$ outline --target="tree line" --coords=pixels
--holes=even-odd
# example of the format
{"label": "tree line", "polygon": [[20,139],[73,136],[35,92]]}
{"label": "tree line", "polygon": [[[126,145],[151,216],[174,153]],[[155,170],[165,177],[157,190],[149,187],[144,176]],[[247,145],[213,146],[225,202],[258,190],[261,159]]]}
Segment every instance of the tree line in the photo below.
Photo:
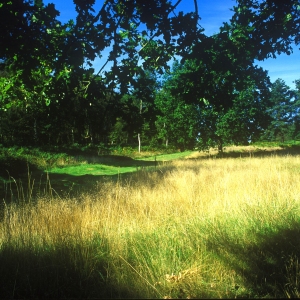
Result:
{"label": "tree line", "polygon": [[[295,79],[296,89],[292,91],[281,78],[272,83],[266,71],[256,66],[255,61],[277,56],[282,53],[291,54],[293,44],[300,45],[300,1],[273,1],[239,0],[232,9],[234,13],[230,21],[223,24],[218,33],[207,37],[202,29],[196,0],[193,11],[184,13],[177,10],[178,4],[183,1],[152,0],[147,2],[135,0],[106,0],[99,9],[95,11],[95,0],[74,0],[76,17],[63,24],[58,19],[60,13],[53,4],[45,5],[42,0],[3,0],[0,5],[1,42],[0,49],[0,143],[4,145],[70,145],[75,144],[136,145],[140,143],[154,147],[167,147],[171,145],[182,150],[195,148],[204,149],[217,146],[221,152],[224,144],[246,144],[261,139],[272,140],[299,139],[300,79]],[[98,70],[94,68],[95,60],[102,62]]]}

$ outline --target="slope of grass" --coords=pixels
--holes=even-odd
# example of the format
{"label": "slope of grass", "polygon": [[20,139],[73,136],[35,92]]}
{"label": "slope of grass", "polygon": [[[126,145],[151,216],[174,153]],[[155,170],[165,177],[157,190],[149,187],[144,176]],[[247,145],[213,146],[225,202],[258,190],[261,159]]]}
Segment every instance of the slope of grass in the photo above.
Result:
{"label": "slope of grass", "polygon": [[[149,170],[158,168],[175,160],[182,159],[196,159],[241,157],[265,157],[277,155],[298,155],[300,152],[300,147],[295,144],[286,143],[286,145],[270,144],[265,145],[237,146],[239,147],[225,146],[223,154],[218,154],[217,149],[211,149],[207,152],[190,151],[165,154],[154,152],[153,153],[144,151],[139,153],[131,148],[121,149],[117,154],[126,153],[130,156],[116,155],[97,155],[97,149],[65,149],[67,152],[61,152],[57,149],[52,149],[53,153],[42,149],[18,147],[6,148],[0,147],[0,195],[1,199],[13,201],[22,195],[22,199],[28,196],[34,198],[38,195],[42,195],[47,194],[49,187],[48,176],[50,177],[51,187],[56,194],[61,195],[75,195],[83,191],[92,189],[97,182],[102,181],[103,177],[110,176],[113,181],[120,176],[126,176],[131,173],[141,169],[145,169]],[[32,182],[28,183],[29,175]],[[30,194],[25,190],[30,188]]]}
{"label": "slope of grass", "polygon": [[30,203],[4,203],[0,215],[0,298],[29,298],[40,297],[63,298],[171,298],[300,297],[299,259],[300,255],[300,183],[299,178],[300,156],[265,157],[255,158],[192,160],[180,160],[147,172],[143,170],[134,173],[123,180],[99,183],[95,191],[83,194],[75,198],[69,197],[64,198],[42,197]]}

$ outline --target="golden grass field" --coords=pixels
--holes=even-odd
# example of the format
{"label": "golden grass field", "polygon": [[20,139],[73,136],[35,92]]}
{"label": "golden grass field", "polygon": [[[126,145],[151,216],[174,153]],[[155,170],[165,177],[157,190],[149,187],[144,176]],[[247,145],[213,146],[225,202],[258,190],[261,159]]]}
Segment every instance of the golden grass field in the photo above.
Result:
{"label": "golden grass field", "polygon": [[0,297],[11,298],[53,297],[58,298],[133,298],[173,298],[300,297],[300,156],[280,156],[213,159],[203,159],[194,153],[189,159],[181,160],[146,171],[142,170],[115,182],[99,182],[94,191],[72,198],[41,197],[35,201],[20,203],[4,203],[0,218],[0,273],[1,280]]}

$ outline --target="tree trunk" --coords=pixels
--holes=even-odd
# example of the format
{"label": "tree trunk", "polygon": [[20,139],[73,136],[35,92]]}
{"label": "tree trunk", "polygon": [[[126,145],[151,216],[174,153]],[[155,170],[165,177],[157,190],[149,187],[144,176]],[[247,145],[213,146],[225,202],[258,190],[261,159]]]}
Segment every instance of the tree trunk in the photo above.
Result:
{"label": "tree trunk", "polygon": [[218,142],[218,152],[219,154],[223,154],[223,144],[221,139],[219,139]]}
{"label": "tree trunk", "polygon": [[74,146],[75,141],[74,136],[74,131],[72,127],[71,132],[71,137],[72,143]]}
{"label": "tree trunk", "polygon": [[141,151],[141,143],[140,134],[138,134],[138,139],[139,149],[138,147],[139,150],[139,154]]}

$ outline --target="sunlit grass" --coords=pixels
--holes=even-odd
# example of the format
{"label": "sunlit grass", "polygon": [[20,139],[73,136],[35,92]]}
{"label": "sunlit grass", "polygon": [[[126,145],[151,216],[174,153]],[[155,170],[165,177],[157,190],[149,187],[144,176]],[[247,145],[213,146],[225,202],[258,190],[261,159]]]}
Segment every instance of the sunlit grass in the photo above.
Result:
{"label": "sunlit grass", "polygon": [[148,160],[155,161],[153,160],[162,161],[167,161],[172,160],[185,158],[193,153],[200,153],[197,151],[198,152],[192,151],[183,151],[185,152],[180,152],[169,154],[161,154],[153,156],[153,154],[148,156],[147,157],[144,153],[143,155],[140,159],[137,155],[137,159]]}
{"label": "sunlit grass", "polygon": [[18,204],[4,204],[1,214],[0,233],[0,269],[1,279],[0,296],[7,298],[14,297],[87,297],[123,298],[127,297],[150,298],[217,298],[252,297],[299,297],[300,213],[300,156],[268,157],[268,158],[204,159],[179,160],[171,164],[147,171],[140,170],[122,181],[99,183],[95,191],[73,198],[60,199],[51,197],[41,198],[30,203]]}
{"label": "sunlit grass", "polygon": [[89,174],[90,175],[113,175],[137,171],[137,167],[119,167],[109,166],[97,164],[81,164],[83,165],[75,166],[68,166],[61,168],[53,168],[49,170],[49,173],[63,174],[67,174],[75,176],[80,176]]}

